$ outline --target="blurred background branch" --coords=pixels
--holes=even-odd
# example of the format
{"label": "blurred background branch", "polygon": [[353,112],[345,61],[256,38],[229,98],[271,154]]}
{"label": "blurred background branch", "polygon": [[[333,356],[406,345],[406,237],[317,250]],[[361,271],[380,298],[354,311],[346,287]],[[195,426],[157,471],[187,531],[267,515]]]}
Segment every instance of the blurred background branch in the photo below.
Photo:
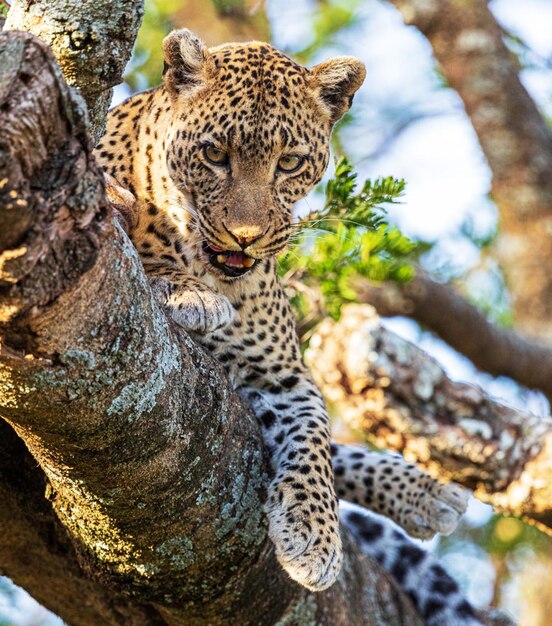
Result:
{"label": "blurred background branch", "polygon": [[497,402],[479,387],[451,381],[437,362],[421,350],[383,327],[373,307],[365,305],[349,305],[343,308],[339,321],[323,320],[311,338],[306,355],[315,379],[334,410],[348,426],[378,447],[398,451],[408,459],[417,462],[443,480],[456,482],[476,491],[477,497],[494,505],[497,510],[529,519],[552,535],[552,483],[546,477],[552,476],[552,419],[541,418]]}
{"label": "blurred background branch", "polygon": [[413,0],[391,0],[399,9],[406,23],[416,26],[428,39],[445,77],[461,98],[492,172],[492,196],[500,211],[500,228],[495,248],[512,294],[512,304],[516,325],[526,333],[548,341],[552,340],[552,273],[548,270],[552,263],[552,135],[546,121],[519,78],[520,65],[518,59],[504,44],[504,32],[489,9],[487,0],[420,2]]}
{"label": "blurred background branch", "polygon": [[382,317],[408,316],[437,335],[453,348],[471,360],[476,367],[495,376],[508,376],[524,386],[541,390],[548,398],[552,398],[552,348],[543,343],[508,328],[491,322],[483,312],[451,286],[434,280],[419,268],[411,281],[405,283],[358,280],[355,285],[359,301],[373,305]]}

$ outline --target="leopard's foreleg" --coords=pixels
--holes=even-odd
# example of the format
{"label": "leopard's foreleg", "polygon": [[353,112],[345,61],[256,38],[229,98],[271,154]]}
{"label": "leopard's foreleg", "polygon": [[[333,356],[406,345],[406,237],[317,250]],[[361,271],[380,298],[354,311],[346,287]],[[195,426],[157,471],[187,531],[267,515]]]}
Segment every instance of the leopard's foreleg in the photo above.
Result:
{"label": "leopard's foreleg", "polygon": [[328,418],[324,404],[316,387],[309,379],[307,371],[291,375],[287,377],[289,389],[274,391],[247,388],[240,391],[252,407],[259,420],[274,472],[265,507],[269,521],[269,534],[275,545],[279,561],[293,579],[313,590],[322,590],[334,582],[342,566],[342,548],[339,530],[338,512],[330,454]]}
{"label": "leopard's foreleg", "polygon": [[470,492],[452,483],[446,484],[439,482],[412,463],[407,462],[402,456],[386,452],[372,451],[362,446],[331,444],[331,450],[334,469],[336,491],[339,498],[365,507],[377,513],[385,515],[404,528],[410,535],[425,539],[430,538],[436,533],[447,535],[454,531],[461,516],[465,513]]}

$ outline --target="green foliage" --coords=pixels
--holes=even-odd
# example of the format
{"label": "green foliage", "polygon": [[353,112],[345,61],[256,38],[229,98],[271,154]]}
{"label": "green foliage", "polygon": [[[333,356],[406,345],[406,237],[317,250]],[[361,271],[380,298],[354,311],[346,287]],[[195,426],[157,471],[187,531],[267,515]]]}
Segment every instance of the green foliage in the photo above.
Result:
{"label": "green foliage", "polygon": [[320,3],[317,10],[314,15],[312,23],[314,37],[311,43],[305,48],[301,50],[293,52],[293,56],[299,63],[308,63],[315,53],[333,44],[337,35],[358,22],[358,9],[362,3],[361,0],[332,0],[334,1]]}
{"label": "green foliage", "polygon": [[405,182],[391,177],[379,178],[375,181],[367,180],[358,190],[357,175],[346,158],[341,158],[336,164],[335,177],[326,185],[324,206],[321,211],[312,212],[298,222],[297,245],[279,258],[279,271],[289,284],[297,276],[308,289],[297,294],[293,300],[300,318],[305,319],[311,306],[308,293],[318,293],[322,295],[324,312],[337,319],[342,304],[358,300],[354,282],[359,279],[406,281],[412,277],[413,269],[409,261],[417,245],[387,223],[385,210],[382,205],[396,203],[404,192]]}
{"label": "green foliage", "polygon": [[5,0],[0,0],[0,19],[8,17],[7,16],[7,14],[9,10],[9,6]]}
{"label": "green foliage", "polygon": [[173,27],[171,20],[172,15],[180,8],[181,0],[145,0],[145,12],[142,25],[139,31],[133,55],[126,72],[125,79],[133,91],[140,91],[159,84],[163,68],[162,41],[165,36]]}

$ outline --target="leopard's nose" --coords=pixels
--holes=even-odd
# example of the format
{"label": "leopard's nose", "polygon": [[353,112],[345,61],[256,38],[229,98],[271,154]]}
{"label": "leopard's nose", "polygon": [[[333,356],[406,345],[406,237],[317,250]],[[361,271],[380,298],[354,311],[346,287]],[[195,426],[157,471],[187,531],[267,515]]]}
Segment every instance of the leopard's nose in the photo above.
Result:
{"label": "leopard's nose", "polygon": [[224,224],[224,227],[234,240],[239,244],[242,249],[244,249],[262,237],[267,232],[261,226],[255,225],[249,225],[230,228]]}

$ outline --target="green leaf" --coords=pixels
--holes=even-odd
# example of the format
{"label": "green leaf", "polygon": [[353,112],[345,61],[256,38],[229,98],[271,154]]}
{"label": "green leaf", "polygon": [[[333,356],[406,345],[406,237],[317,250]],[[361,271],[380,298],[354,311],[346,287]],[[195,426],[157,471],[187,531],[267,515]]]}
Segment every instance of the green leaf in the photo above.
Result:
{"label": "green leaf", "polygon": [[[385,205],[398,203],[405,190],[405,180],[386,177],[365,181],[359,186],[356,172],[348,160],[343,157],[336,161],[334,178],[327,183],[325,191],[325,202],[322,210],[312,212],[297,222],[296,244],[279,258],[280,274],[286,278],[300,276],[302,283],[322,294],[326,311],[332,317],[337,318],[344,303],[357,301],[355,284],[359,277],[377,281],[392,280],[402,282],[412,279],[414,271],[411,260],[416,256],[416,244],[387,223]],[[296,311],[301,321],[305,314],[305,297]]]}

